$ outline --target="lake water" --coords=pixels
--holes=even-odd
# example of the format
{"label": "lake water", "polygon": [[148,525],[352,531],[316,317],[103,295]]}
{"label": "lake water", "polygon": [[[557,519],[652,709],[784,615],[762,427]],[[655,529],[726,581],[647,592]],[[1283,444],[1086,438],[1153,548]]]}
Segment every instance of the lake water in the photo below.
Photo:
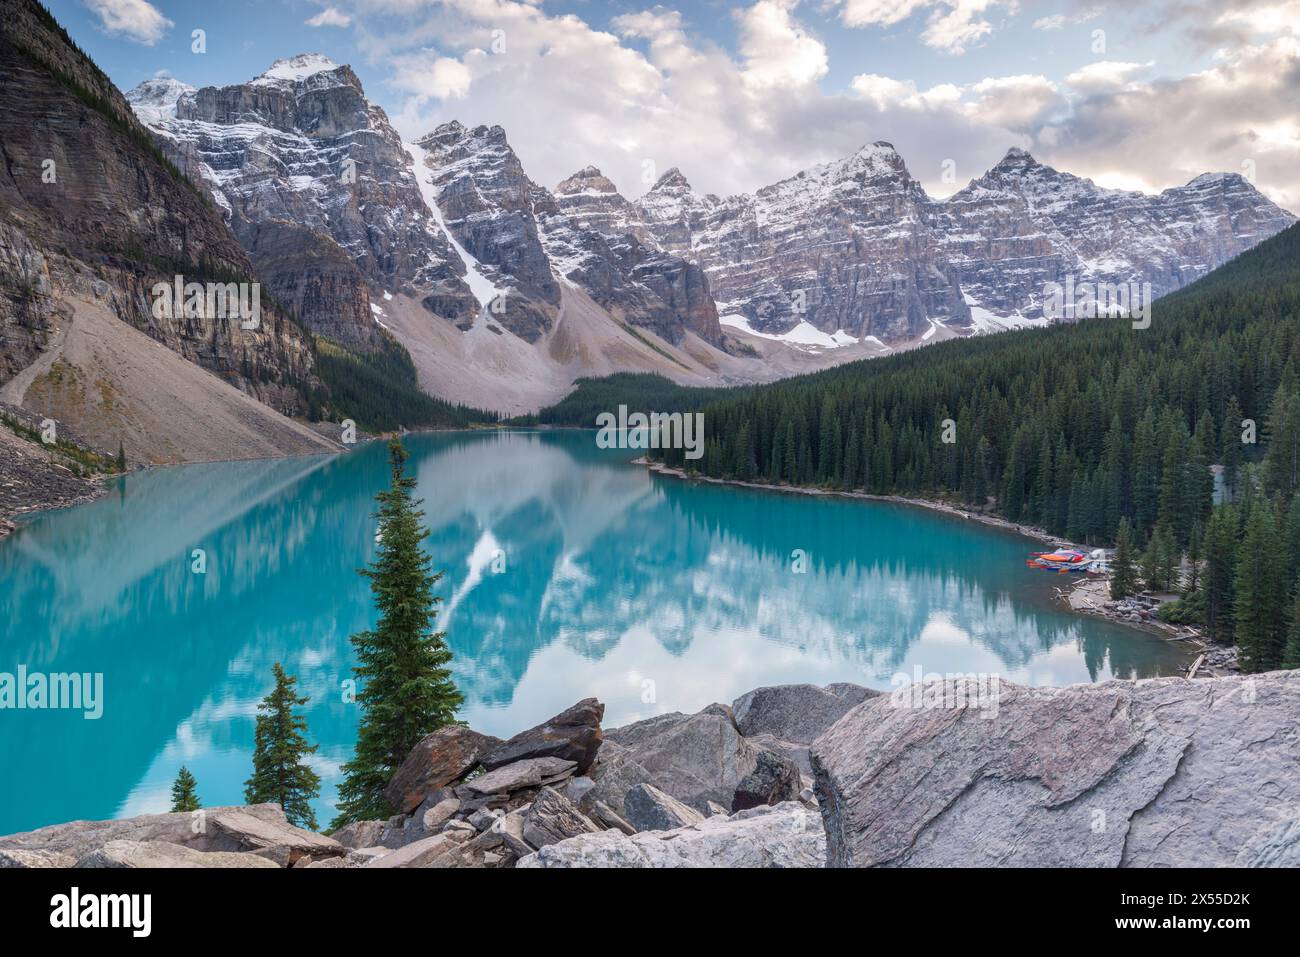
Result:
{"label": "lake water", "polygon": [[[408,442],[444,599],[439,621],[455,654],[455,674],[467,702],[462,716],[476,729],[506,737],[594,694],[607,704],[606,727],[665,711],[692,711],[769,683],[850,681],[886,689],[899,672],[984,672],[1020,683],[1058,684],[1169,673],[1185,660],[1167,641],[1101,621],[1064,614],[1048,601],[1055,577],[1023,567],[1030,540],[954,517],[899,505],[694,484],[652,475],[629,461],[637,453],[596,449],[593,432],[412,435]],[[73,711],[0,710],[0,834],[78,818],[96,819],[168,809],[170,784],[182,763],[195,773],[205,805],[239,803],[250,766],[255,711],[277,660],[299,677],[324,786],[317,817],[328,822],[340,765],[349,758],[358,714],[341,689],[353,662],[348,636],[373,624],[368,585],[355,571],[374,555],[373,494],[387,483],[386,449],[378,442],[347,455],[178,467],[125,477],[100,502],[37,516],[0,545],[0,672],[103,672],[103,716],[92,721]],[[193,549],[206,553],[206,573],[193,571]]]}

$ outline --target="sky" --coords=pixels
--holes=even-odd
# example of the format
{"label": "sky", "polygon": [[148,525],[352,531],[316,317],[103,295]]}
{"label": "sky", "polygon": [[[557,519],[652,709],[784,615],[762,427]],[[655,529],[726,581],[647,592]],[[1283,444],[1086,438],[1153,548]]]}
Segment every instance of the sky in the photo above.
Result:
{"label": "sky", "polygon": [[407,141],[453,118],[467,125],[500,124],[532,179],[548,187],[586,165],[597,165],[630,198],[641,194],[665,171],[678,166],[697,190],[725,195],[759,188],[882,139],[894,143],[912,175],[934,196],[949,195],[992,166],[1013,146],[1029,150],[1040,161],[1114,188],[1160,191],[1211,171],[1240,172],[1280,205],[1300,212],[1300,0],[703,0],[656,5],[632,0],[45,0],[56,18],[124,91],[159,74],[199,86],[245,82],[280,58],[315,51],[353,67],[372,102],[380,104]]}

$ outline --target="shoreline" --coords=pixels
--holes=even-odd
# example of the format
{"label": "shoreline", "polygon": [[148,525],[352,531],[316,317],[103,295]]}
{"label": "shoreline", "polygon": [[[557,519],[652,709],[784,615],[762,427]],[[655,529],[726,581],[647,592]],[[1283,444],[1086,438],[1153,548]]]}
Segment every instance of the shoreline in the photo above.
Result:
{"label": "shoreline", "polygon": [[275,461],[297,458],[334,456],[351,452],[373,443],[392,437],[459,432],[470,433],[507,430],[528,431],[546,430],[548,426],[530,426],[508,427],[500,425],[464,428],[446,428],[404,429],[399,432],[376,434],[358,432],[357,442],[345,446],[315,427],[321,423],[302,423],[338,446],[332,450],[289,452],[277,455],[257,455],[143,464],[131,467],[124,473],[100,473],[80,479],[95,487],[91,490],[70,497],[53,493],[32,504],[8,511],[0,509],[0,541],[17,531],[22,523],[18,520],[24,516],[95,502],[107,493],[106,483],[110,480],[134,474],[197,465],[258,461]]}
{"label": "shoreline", "polygon": [[[1119,612],[1106,609],[1103,603],[1109,601],[1108,587],[1109,578],[1091,578],[1082,575],[1063,587],[1056,586],[1053,601],[1072,613],[1108,621],[1165,641],[1176,641],[1189,647],[1193,656],[1183,677],[1199,676],[1210,677],[1240,673],[1234,668],[1224,668],[1206,664],[1207,654],[1218,647],[1193,626],[1176,626],[1152,618],[1135,621]],[[836,497],[895,504],[928,509],[1055,546],[1060,545],[1081,548],[1038,527],[1022,525],[997,516],[966,509],[938,500],[899,496],[882,495],[857,491],[835,490],[722,479],[690,473],[640,456],[631,462],[644,466],[649,472],[680,480],[800,495]]]}

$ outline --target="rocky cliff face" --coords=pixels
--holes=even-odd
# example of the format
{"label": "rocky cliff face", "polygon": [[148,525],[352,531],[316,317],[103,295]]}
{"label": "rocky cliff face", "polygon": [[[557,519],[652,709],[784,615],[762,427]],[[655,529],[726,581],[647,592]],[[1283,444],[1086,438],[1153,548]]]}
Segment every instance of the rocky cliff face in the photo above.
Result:
{"label": "rocky cliff face", "polygon": [[690,254],[704,269],[724,314],[739,315],[760,332],[780,334],[805,321],[830,334],[841,331],[857,339],[872,336],[890,345],[920,338],[934,322],[968,325],[970,318],[954,271],[941,255],[940,238],[925,220],[929,200],[891,144],[880,142],[865,147],[848,158],[813,168],[752,194],[720,199],[695,195],[678,171],[670,171],[639,203],[645,228],[663,248]]}
{"label": "rocky cliff face", "polygon": [[527,341],[535,342],[553,327],[560,305],[560,287],[542,243],[534,207],[540,196],[536,186],[529,180],[500,126],[467,128],[454,121],[444,124],[415,143],[422,149],[431,187],[430,200],[436,205],[444,227],[478,264],[481,275],[493,286],[493,312],[500,324]]}
{"label": "rocky cliff face", "polygon": [[823,332],[875,337],[892,346],[929,339],[936,325],[956,335],[996,331],[1044,321],[1044,286],[1049,283],[1150,283],[1153,297],[1175,290],[1292,223],[1295,217],[1273,204],[1236,174],[1208,174],[1156,196],[1107,189],[1038,163],[1023,150],[1011,150],[999,165],[947,200],[931,200],[888,143],[876,143],[845,159],[808,170],[754,194],[725,198],[695,193],[679,170],[671,170],[628,210],[617,213],[661,249],[689,257],[703,267],[724,313],[739,316],[760,332],[784,334],[804,319]]}
{"label": "rocky cliff face", "polygon": [[466,268],[424,204],[410,156],[382,110],[368,102],[354,71],[313,53],[279,61],[248,83],[195,90],[174,81],[149,81],[127,94],[140,118],[148,122],[179,166],[208,189],[226,213],[230,226],[276,295],[315,330],[346,344],[371,345],[378,334],[379,292],[401,289],[417,291],[446,314],[476,313],[477,307],[462,277]]}
{"label": "rocky cliff face", "polygon": [[29,0],[13,0],[0,21],[0,135],[5,161],[0,172],[0,319],[5,346],[0,362],[0,385],[33,362],[50,345],[70,314],[69,300],[100,301],[121,320],[275,408],[292,414],[307,409],[306,392],[316,385],[312,354],[304,333],[266,302],[258,328],[243,328],[239,322],[154,316],[151,288],[180,274],[193,281],[255,281],[251,261],[226,227],[215,207],[164,160],[120,93],[93,63],[76,49],[45,10]]}
{"label": "rocky cliff face", "polygon": [[634,325],[650,329],[668,341],[678,344],[688,331],[715,345],[722,344],[722,332],[708,281],[699,266],[659,247],[640,226],[638,211],[597,168],[588,166],[559,184],[555,191],[554,210],[563,215],[546,217],[546,237],[554,248],[569,243],[554,256],[565,276],[585,288],[599,304]]}
{"label": "rocky cliff face", "polygon": [[928,219],[943,238],[943,256],[954,265],[968,300],[999,317],[1043,318],[1043,287],[1049,283],[1150,283],[1153,298],[1177,290],[1294,222],[1294,216],[1273,204],[1238,174],[1203,174],[1184,186],[1153,195],[1101,188],[1089,181],[1038,163],[1027,152],[1013,148],[996,167],[945,201],[930,204]]}

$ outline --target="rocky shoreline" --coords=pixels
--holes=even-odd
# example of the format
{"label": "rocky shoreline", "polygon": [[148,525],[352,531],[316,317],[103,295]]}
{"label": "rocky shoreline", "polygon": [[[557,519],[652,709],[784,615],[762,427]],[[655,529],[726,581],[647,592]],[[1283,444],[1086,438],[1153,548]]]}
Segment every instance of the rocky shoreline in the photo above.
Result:
{"label": "rocky shoreline", "polygon": [[1193,681],[1174,677],[1043,689],[951,679],[924,686],[924,694],[887,694],[849,684],[765,687],[693,714],[666,713],[619,728],[602,729],[604,706],[592,697],[505,742],[462,726],[445,727],[423,739],[392,778],[386,795],[398,813],[389,819],[353,823],[327,836],[291,826],[277,805],[235,806],[100,822],[72,822],[0,838],[0,867],[562,868],[599,867],[1136,866],[1295,866],[1300,863],[1300,763],[1295,762],[1300,671]]}
{"label": "rocky shoreline", "polygon": [[32,512],[92,502],[107,492],[101,477],[84,477],[52,459],[44,451],[0,426],[0,540],[17,530],[17,516]]}

